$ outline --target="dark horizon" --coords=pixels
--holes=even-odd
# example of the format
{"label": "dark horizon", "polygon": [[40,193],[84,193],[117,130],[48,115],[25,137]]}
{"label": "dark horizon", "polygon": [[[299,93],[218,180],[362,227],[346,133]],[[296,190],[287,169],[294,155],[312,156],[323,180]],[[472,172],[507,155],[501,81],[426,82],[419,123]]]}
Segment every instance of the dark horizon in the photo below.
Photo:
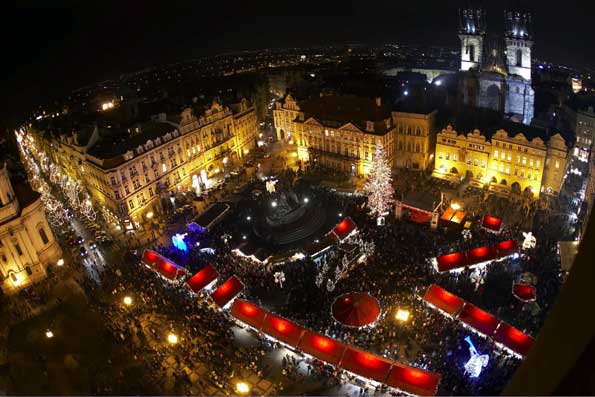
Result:
{"label": "dark horizon", "polygon": [[[362,43],[372,45],[392,43],[431,45],[455,48],[459,46],[457,10],[463,1],[441,2],[434,0],[422,0],[414,6],[379,0],[364,2],[302,2],[293,4],[262,2],[256,4],[234,3],[223,6],[219,3],[191,3],[184,1],[173,1],[164,9],[162,4],[134,0],[121,4],[104,0],[100,6],[92,4],[79,4],[71,0],[61,0],[50,5],[33,1],[18,4],[8,11],[9,18],[3,36],[9,38],[4,76],[7,80],[4,91],[3,112],[7,115],[25,112],[31,107],[65,95],[74,89],[148,67],[185,61],[219,53],[270,48],[322,46],[332,44]],[[582,1],[560,7],[558,2],[526,2],[533,15],[535,36],[534,57],[562,64],[585,67],[595,65],[595,53],[583,51],[587,40],[576,40],[581,37],[592,37],[589,21],[593,4]],[[490,32],[501,32],[505,4],[494,0],[485,1]]]}

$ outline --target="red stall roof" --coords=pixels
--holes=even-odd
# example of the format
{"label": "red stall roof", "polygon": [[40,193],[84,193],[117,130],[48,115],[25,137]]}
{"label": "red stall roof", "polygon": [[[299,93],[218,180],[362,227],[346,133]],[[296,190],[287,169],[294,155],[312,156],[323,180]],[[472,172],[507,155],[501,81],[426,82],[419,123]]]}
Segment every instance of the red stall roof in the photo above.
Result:
{"label": "red stall roof", "polygon": [[147,249],[145,249],[143,253],[142,262],[147,265],[153,267],[154,269],[158,261],[161,256],[157,253],[154,251]]}
{"label": "red stall roof", "polygon": [[496,249],[492,246],[484,246],[480,247],[474,248],[467,251],[467,256],[470,265],[472,265],[496,259],[498,256]]}
{"label": "red stall roof", "polygon": [[492,216],[486,215],[483,219],[482,223],[482,227],[497,232],[501,231],[500,230],[502,225],[502,221],[500,218]]}
{"label": "red stall roof", "polygon": [[261,331],[278,340],[294,348],[296,348],[299,342],[304,329],[300,326],[290,321],[270,313],[268,313],[263,322]]}
{"label": "red stall roof", "polygon": [[536,298],[536,294],[535,287],[531,285],[522,283],[514,283],[512,291],[514,296],[518,299],[525,302],[534,301]]}
{"label": "red stall roof", "polygon": [[263,322],[266,315],[266,311],[244,300],[236,299],[233,303],[231,307],[231,315],[237,319],[251,326],[256,329],[260,330]]}
{"label": "red stall roof", "polygon": [[382,383],[385,383],[392,365],[392,361],[389,360],[377,355],[352,347],[348,347],[346,350],[340,365],[341,368],[364,377],[375,380]]}
{"label": "red stall roof", "polygon": [[518,252],[518,244],[516,240],[507,240],[499,243],[495,245],[495,247],[498,253],[498,256],[501,258],[515,253]]}
{"label": "red stall roof", "polygon": [[154,251],[146,249],[143,253],[142,262],[149,266],[170,280],[174,280],[180,277],[186,273],[186,269],[178,265],[166,258],[162,256]]}
{"label": "red stall roof", "polygon": [[347,347],[342,343],[317,333],[307,330],[306,330],[303,335],[299,344],[298,348],[305,353],[315,357],[327,363],[338,366]]}
{"label": "red stall roof", "polygon": [[496,342],[500,343],[520,355],[525,356],[530,349],[534,340],[532,337],[509,325],[503,322],[499,326],[493,338]]}
{"label": "red stall roof", "polygon": [[437,257],[438,267],[438,271],[441,272],[449,271],[458,268],[467,266],[469,263],[465,252],[456,252],[448,254]]}
{"label": "red stall roof", "polygon": [[348,235],[356,229],[356,224],[352,221],[350,217],[347,217],[335,227],[332,232],[341,240],[345,239]]}
{"label": "red stall roof", "polygon": [[210,295],[211,299],[221,308],[225,307],[229,302],[241,292],[244,288],[244,286],[240,280],[235,276],[233,276],[226,281]]}
{"label": "red stall roof", "polygon": [[217,272],[211,264],[207,265],[189,279],[187,280],[186,284],[192,291],[197,292],[201,290],[215,280],[218,276]]}
{"label": "red stall roof", "polygon": [[473,328],[483,335],[490,336],[494,333],[500,321],[492,315],[469,303],[465,303],[462,310],[458,316],[458,320]]}
{"label": "red stall roof", "polygon": [[436,394],[438,385],[440,381],[440,376],[421,369],[403,365],[395,362],[386,382],[387,385],[411,394],[426,396],[432,396]]}
{"label": "red stall roof", "polygon": [[434,284],[428,288],[428,289],[424,297],[425,301],[433,305],[439,309],[445,312],[452,317],[453,317],[460,311],[464,304],[464,300],[453,294]]}

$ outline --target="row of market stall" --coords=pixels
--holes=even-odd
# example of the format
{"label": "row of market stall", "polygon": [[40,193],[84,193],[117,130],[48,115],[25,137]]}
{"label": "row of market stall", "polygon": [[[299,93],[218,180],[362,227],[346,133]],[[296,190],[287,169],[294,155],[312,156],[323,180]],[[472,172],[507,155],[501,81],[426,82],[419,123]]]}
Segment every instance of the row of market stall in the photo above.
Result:
{"label": "row of market stall", "polygon": [[513,240],[506,240],[496,244],[483,246],[464,251],[453,252],[433,258],[431,260],[436,270],[440,272],[460,271],[466,268],[479,266],[497,260],[501,260],[519,253],[519,247],[517,241]]}
{"label": "row of market stall", "polygon": [[315,358],[355,375],[399,390],[408,394],[423,395],[435,395],[440,379],[439,375],[417,368],[407,366],[381,356],[373,354],[343,343],[307,329],[293,322],[278,316],[262,308],[240,299],[236,299],[231,306],[231,315],[242,323],[293,350]]}
{"label": "row of market stall", "polygon": [[[208,295],[209,299],[221,310],[231,307],[230,314],[243,325],[251,328],[295,351],[300,352],[309,357],[313,357],[350,373],[365,380],[388,386],[409,394],[429,396],[436,394],[440,376],[425,370],[405,365],[378,355],[373,354],[304,328],[293,322],[283,318],[241,299],[237,299],[244,288],[243,284],[236,276],[232,276]],[[142,257],[142,263],[170,282],[181,283],[187,275],[187,270],[152,250],[145,250]],[[193,294],[205,289],[209,290],[216,284],[219,274],[213,266],[207,265],[183,283]]]}
{"label": "row of market stall", "polygon": [[500,320],[491,314],[477,307],[455,295],[434,284],[429,287],[424,296],[424,301],[431,307],[438,310],[449,318],[458,320],[466,327],[471,329],[478,334],[493,340],[498,347],[502,348],[518,357],[522,357],[526,355],[531,347],[534,339],[530,336]]}

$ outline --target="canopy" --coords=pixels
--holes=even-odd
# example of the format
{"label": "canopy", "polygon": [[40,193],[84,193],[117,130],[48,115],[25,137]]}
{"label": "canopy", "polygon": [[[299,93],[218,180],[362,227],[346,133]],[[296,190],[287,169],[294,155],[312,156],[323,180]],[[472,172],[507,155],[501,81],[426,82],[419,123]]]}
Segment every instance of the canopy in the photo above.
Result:
{"label": "canopy", "polygon": [[489,230],[497,233],[500,232],[502,225],[502,221],[500,218],[492,216],[486,215],[483,219],[482,223],[482,227]]}
{"label": "canopy", "polygon": [[162,256],[154,251],[146,249],[143,253],[142,262],[144,263],[165,277],[171,280],[175,280],[182,276],[186,273],[186,269],[178,265],[166,258]]}
{"label": "canopy", "polygon": [[496,317],[488,313],[469,303],[465,303],[461,312],[458,317],[458,320],[464,323],[474,329],[481,334],[487,336],[491,336],[497,328],[499,321]]}
{"label": "canopy", "polygon": [[195,293],[201,290],[216,280],[218,276],[217,272],[212,265],[208,264],[202,269],[185,282],[189,288]]}
{"label": "canopy", "polygon": [[495,247],[498,252],[498,257],[501,258],[511,255],[518,252],[518,244],[516,240],[505,240],[507,241],[503,241],[496,244]]}
{"label": "canopy", "polygon": [[327,337],[323,335],[306,330],[303,334],[298,348],[305,353],[315,357],[320,360],[333,365],[338,366],[342,358],[347,346],[342,343]]}
{"label": "canopy", "polygon": [[470,265],[474,265],[483,262],[490,261],[496,259],[498,255],[496,249],[492,246],[484,246],[480,247],[474,248],[467,251],[467,256]]}
{"label": "canopy", "polygon": [[270,313],[268,313],[264,319],[261,331],[278,340],[296,349],[304,330],[302,327],[290,321]]}
{"label": "canopy", "polygon": [[464,300],[453,294],[434,284],[428,288],[428,289],[424,297],[425,301],[446,313],[451,317],[453,317],[460,311],[464,304]]}
{"label": "canopy", "polygon": [[438,385],[440,381],[440,377],[437,375],[421,369],[403,365],[398,363],[394,363],[391,371],[386,382],[387,385],[411,394],[426,396],[432,396],[436,394]]}
{"label": "canopy", "polygon": [[364,377],[383,383],[385,383],[393,362],[380,356],[352,347],[348,347],[346,350],[340,365],[341,368]]}
{"label": "canopy", "polygon": [[503,322],[501,322],[493,338],[496,342],[500,343],[514,352],[522,356],[526,355],[530,349],[534,340],[533,338],[517,329]]}
{"label": "canopy", "polygon": [[514,296],[518,299],[524,302],[530,302],[536,300],[536,294],[535,287],[531,285],[523,283],[513,283],[513,287],[512,291]]}
{"label": "canopy", "polygon": [[451,222],[457,224],[461,224],[464,220],[466,216],[466,213],[462,211],[457,211],[449,207],[446,210],[442,215],[440,219],[444,221]]}
{"label": "canopy", "polygon": [[241,282],[236,276],[233,276],[226,281],[210,295],[211,299],[221,308],[223,308],[241,292],[244,288],[244,286]]}
{"label": "canopy", "polygon": [[338,237],[340,241],[344,240],[347,237],[355,230],[357,226],[355,224],[351,219],[350,217],[346,217],[334,228],[332,232]]}
{"label": "canopy", "polygon": [[267,313],[262,309],[244,300],[236,299],[233,303],[231,307],[231,315],[237,319],[254,328],[260,330],[265,317]]}
{"label": "canopy", "polygon": [[337,297],[332,305],[331,311],[334,319],[344,325],[358,327],[364,326],[374,322],[378,317],[380,313],[380,307],[377,300],[367,293],[350,293]]}
{"label": "canopy", "polygon": [[468,260],[465,252],[456,252],[448,254],[437,257],[437,271],[442,272],[449,271],[457,268],[464,267],[468,265]]}

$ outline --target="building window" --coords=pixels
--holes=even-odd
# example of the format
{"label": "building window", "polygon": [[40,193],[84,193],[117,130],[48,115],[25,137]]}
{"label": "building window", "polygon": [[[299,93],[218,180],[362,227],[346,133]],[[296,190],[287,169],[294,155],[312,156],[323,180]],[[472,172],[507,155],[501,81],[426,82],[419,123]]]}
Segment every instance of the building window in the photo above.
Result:
{"label": "building window", "polygon": [[450,160],[450,153],[446,153],[445,156],[445,158],[446,160]]}
{"label": "building window", "polygon": [[476,159],[473,160],[474,166],[478,166],[478,160]]}
{"label": "building window", "polygon": [[481,165],[482,168],[485,168],[486,166],[486,161],[484,160],[482,160]]}
{"label": "building window", "polygon": [[15,242],[14,244],[15,250],[16,250],[18,255],[21,256],[23,255],[23,252],[19,244]]}
{"label": "building window", "polygon": [[134,207],[134,203],[133,200],[129,200],[129,207],[131,210],[134,209],[135,205]]}
{"label": "building window", "polygon": [[558,169],[560,165],[559,163],[560,162],[556,160],[555,164],[555,168],[557,168]]}
{"label": "building window", "polygon": [[119,191],[114,191],[114,195],[116,200],[120,200],[120,196]]}
{"label": "building window", "polygon": [[523,157],[522,160],[522,164],[525,165],[527,161],[526,157]]}
{"label": "building window", "polygon": [[44,245],[48,244],[49,240],[45,231],[43,228],[40,228],[38,232]]}
{"label": "building window", "polygon": [[153,194],[153,190],[151,186],[148,190],[150,198],[151,197],[153,197],[154,193]]}
{"label": "building window", "polygon": [[498,153],[499,154],[498,150],[495,150],[494,152],[494,156],[497,160],[498,157]]}

